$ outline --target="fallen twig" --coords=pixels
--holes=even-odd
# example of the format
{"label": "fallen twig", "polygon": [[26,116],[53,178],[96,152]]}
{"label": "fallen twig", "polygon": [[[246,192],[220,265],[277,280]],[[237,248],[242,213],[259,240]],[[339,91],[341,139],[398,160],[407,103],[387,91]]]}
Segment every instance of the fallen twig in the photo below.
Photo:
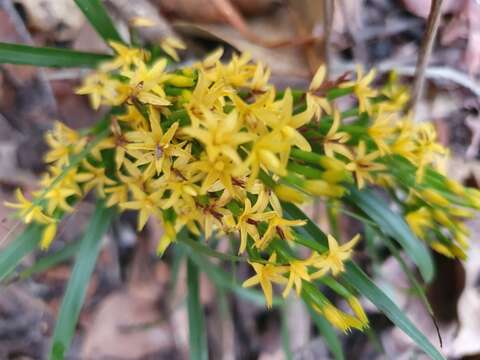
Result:
{"label": "fallen twig", "polygon": [[430,12],[427,23],[427,28],[422,43],[417,61],[417,62],[411,100],[408,107],[414,112],[417,104],[422,92],[424,83],[425,74],[426,70],[438,29],[441,17],[441,7],[443,0],[432,0]]}

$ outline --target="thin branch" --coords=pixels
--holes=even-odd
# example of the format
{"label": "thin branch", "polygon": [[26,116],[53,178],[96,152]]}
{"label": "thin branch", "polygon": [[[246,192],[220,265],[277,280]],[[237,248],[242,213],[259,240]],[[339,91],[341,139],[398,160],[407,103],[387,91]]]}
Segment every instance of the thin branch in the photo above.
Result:
{"label": "thin branch", "polygon": [[427,23],[427,27],[421,46],[417,62],[411,100],[409,106],[410,109],[414,112],[420,98],[422,94],[425,77],[425,73],[439,26],[441,17],[441,7],[443,0],[432,0],[430,12]]}
{"label": "thin branch", "polygon": [[333,0],[323,0],[323,24],[324,36],[322,46],[323,44],[323,50],[324,60],[326,67],[327,72],[326,77],[328,81],[330,71],[331,61],[331,55],[330,50],[331,46],[331,38],[333,22],[334,8],[334,4]]}

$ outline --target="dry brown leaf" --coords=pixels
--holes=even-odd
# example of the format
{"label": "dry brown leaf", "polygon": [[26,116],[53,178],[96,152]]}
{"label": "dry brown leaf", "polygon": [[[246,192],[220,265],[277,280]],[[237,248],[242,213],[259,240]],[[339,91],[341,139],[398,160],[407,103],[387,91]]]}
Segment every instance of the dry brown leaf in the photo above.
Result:
{"label": "dry brown leaf", "polygon": [[[306,78],[310,75],[302,54],[300,50],[296,48],[284,48],[270,49],[254,44],[250,41],[244,38],[239,32],[228,25],[220,24],[205,24],[189,22],[182,22],[178,21],[174,23],[174,27],[178,32],[187,36],[192,36],[215,40],[221,40],[241,51],[249,51],[255,59],[263,62],[270,66],[274,74],[281,76],[290,76],[293,78]],[[272,42],[283,40],[295,36],[288,21],[288,16],[285,9],[280,9],[273,14],[267,17],[258,17],[249,21],[250,30],[258,34],[262,34],[262,38]]]}
{"label": "dry brown leaf", "polygon": [[73,1],[69,0],[15,0],[15,3],[20,4],[26,12],[28,25],[33,28],[48,34],[53,38],[60,41],[72,40],[78,33],[85,20],[84,16]]}
{"label": "dry brown leaf", "polygon": [[[402,0],[407,10],[419,17],[427,18],[430,11],[431,3],[432,0]],[[459,11],[463,6],[465,2],[470,0],[443,0],[442,9],[442,13],[454,13]]]}
{"label": "dry brown leaf", "polygon": [[465,285],[465,289],[460,298],[457,306],[459,318],[459,328],[454,340],[444,349],[447,356],[454,358],[461,358],[470,355],[480,354],[480,345],[478,338],[480,331],[480,292],[478,284],[480,264],[480,249],[478,236],[480,229],[480,218],[467,222],[473,236],[470,240],[471,246],[468,251],[468,255],[467,259],[464,263],[466,278]]}
{"label": "dry brown leaf", "polygon": [[155,287],[151,284],[149,294],[146,287],[141,291],[119,291],[110,295],[101,302],[93,318],[93,322],[86,332],[86,337],[82,349],[82,356],[86,358],[97,359],[117,358],[134,360],[148,355],[159,354],[173,354],[175,342],[170,328],[157,307],[157,297],[155,293]]}
{"label": "dry brown leaf", "polygon": [[52,329],[54,322],[54,318],[46,305],[40,300],[31,295],[31,289],[27,289],[19,285],[12,285],[8,286],[3,286],[0,290],[0,359],[40,359],[45,357],[48,350],[48,333]]}
{"label": "dry brown leaf", "polygon": [[[219,9],[212,5],[211,0],[154,0],[162,10],[164,12],[173,17],[201,22],[225,22],[224,14]],[[247,16],[258,15],[263,14],[274,7],[277,4],[281,2],[278,0],[232,0],[231,3],[243,14]]]}

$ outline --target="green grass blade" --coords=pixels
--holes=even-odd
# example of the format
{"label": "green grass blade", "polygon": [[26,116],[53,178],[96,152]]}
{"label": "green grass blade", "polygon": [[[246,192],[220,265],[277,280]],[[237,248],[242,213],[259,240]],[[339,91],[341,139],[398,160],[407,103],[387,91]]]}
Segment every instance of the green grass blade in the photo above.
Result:
{"label": "green grass blade", "polygon": [[108,229],[114,213],[113,209],[105,207],[103,202],[99,201],[86,231],[82,239],[80,240],[81,244],[76,257],[75,264],[70,277],[65,294],[63,298],[53,336],[50,359],[57,360],[62,360],[67,352],[74,334],[76,325],[85,296],[87,287],[95,266],[96,260],[100,251],[101,245],[101,239]]}
{"label": "green grass blade", "polygon": [[403,311],[395,304],[390,299],[382,290],[378,288],[358,266],[351,262],[346,264],[346,271],[342,274],[341,278],[345,280],[349,285],[353,287],[368,299],[381,311],[399,328],[403,331],[431,358],[435,360],[443,360],[444,358],[439,352],[405,315]]}
{"label": "green grass blade", "polygon": [[61,48],[37,47],[19,44],[4,43],[0,42],[0,63],[4,63],[39,66],[46,67],[81,67],[94,68],[101,62],[109,60],[112,56],[101,54],[75,51]]}
{"label": "green grass blade", "polygon": [[204,319],[203,309],[200,300],[200,289],[199,268],[190,258],[187,262],[187,280],[188,290],[187,301],[188,309],[189,331],[189,351],[191,360],[208,360],[208,349]]}
{"label": "green grass blade", "polygon": [[364,190],[360,191],[352,187],[348,196],[348,200],[363,211],[367,215],[376,223],[384,234],[393,238],[399,243],[408,255],[418,267],[422,276],[426,282],[432,281],[434,273],[434,267],[431,255],[424,243],[417,238],[412,232],[402,216],[393,212],[388,206],[385,201],[370,190]]}
{"label": "green grass blade", "polygon": [[0,253],[0,282],[7,278],[25,256],[29,253],[36,249],[37,246],[40,241],[42,234],[43,226],[34,224],[35,225],[30,225],[14,240],[4,249]]}
{"label": "green grass blade", "polygon": [[31,266],[24,270],[19,274],[20,279],[25,279],[42,272],[63,262],[69,259],[75,255],[80,246],[80,241],[75,241],[64,246],[64,247],[57,251],[40,258]]}
{"label": "green grass blade", "polygon": [[235,255],[232,255],[224,253],[218,252],[201,243],[202,242],[195,241],[187,237],[182,237],[184,238],[179,238],[179,241],[183,242],[189,246],[193,249],[207,256],[217,258],[221,260],[227,261],[242,262],[247,262],[248,260],[247,258]]}
{"label": "green grass blade", "polygon": [[339,338],[335,330],[332,326],[324,317],[320,315],[306,302],[306,306],[315,325],[319,332],[322,336],[325,342],[331,353],[336,360],[344,360],[345,358],[341,343]]}
{"label": "green grass blade", "polygon": [[[438,360],[445,359],[438,351],[405,315],[403,311],[399,309],[397,305],[391,301],[385,293],[375,285],[361,269],[351,261],[346,264],[346,270],[341,277],[347,284],[355,288],[358,292],[366,297],[398,327],[403,331],[428,355],[433,359]],[[307,224],[301,229],[302,235],[310,237],[310,241],[314,244],[318,244],[318,248],[324,247],[326,243],[326,236],[297,206],[290,204],[282,204],[287,216],[291,218],[307,220]]]}
{"label": "green grass blade", "polygon": [[100,0],[75,0],[75,2],[99,35],[107,42],[110,41],[123,42],[120,36],[115,27],[111,18],[108,14],[105,8]]}
{"label": "green grass blade", "polygon": [[282,305],[281,310],[281,337],[284,354],[286,360],[293,360],[293,355],[290,342],[289,326],[288,321],[288,312],[287,308],[288,304],[286,303]]}

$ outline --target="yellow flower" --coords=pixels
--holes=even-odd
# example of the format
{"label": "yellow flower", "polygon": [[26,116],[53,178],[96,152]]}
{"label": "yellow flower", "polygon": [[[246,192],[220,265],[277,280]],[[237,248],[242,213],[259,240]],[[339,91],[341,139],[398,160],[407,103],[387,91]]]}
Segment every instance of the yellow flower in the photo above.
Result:
{"label": "yellow flower", "polygon": [[128,187],[127,185],[123,183],[119,183],[118,185],[109,187],[104,189],[105,194],[109,194],[106,204],[107,207],[112,207],[116,205],[119,205],[128,201]]}
{"label": "yellow flower", "polygon": [[286,164],[282,164],[278,154],[285,154],[289,152],[290,146],[282,141],[281,143],[281,138],[276,133],[270,133],[257,139],[254,143],[252,148],[249,153],[244,165],[250,167],[251,171],[249,179],[248,186],[251,186],[257,177],[261,167],[276,174],[282,176],[286,175]]}
{"label": "yellow flower", "polygon": [[128,86],[124,85],[118,80],[111,78],[109,74],[99,71],[97,71],[87,76],[84,80],[82,86],[76,89],[76,94],[83,95],[89,95],[90,102],[93,109],[98,109],[102,105],[110,105],[114,106],[120,104],[126,100],[128,96]]}
{"label": "yellow flower", "polygon": [[186,47],[185,43],[181,40],[177,38],[171,36],[167,36],[161,41],[160,46],[162,49],[164,51],[176,61],[178,62],[180,59],[178,55],[177,50],[182,50],[186,49]]}
{"label": "yellow flower", "polygon": [[389,76],[388,82],[382,90],[382,94],[388,98],[388,101],[384,101],[379,104],[379,110],[389,112],[402,111],[400,110],[404,109],[410,98],[408,87],[400,84],[399,85],[397,73],[394,71],[390,71]]}
{"label": "yellow flower", "polygon": [[332,109],[330,104],[326,97],[318,95],[317,93],[320,89],[325,79],[326,72],[326,68],[323,63],[317,70],[309,86],[308,92],[306,94],[306,98],[307,106],[311,106],[314,110],[314,117],[319,120],[322,112],[323,111],[327,113],[327,114],[331,114]]}
{"label": "yellow flower", "polygon": [[130,185],[129,188],[133,196],[134,200],[125,202],[120,204],[120,208],[124,210],[127,209],[136,210],[139,212],[138,219],[137,230],[140,231],[142,230],[150,216],[154,216],[158,219],[161,219],[162,215],[161,211],[158,205],[162,196],[163,196],[163,191],[158,191],[150,193],[146,193],[141,189],[134,185]]}
{"label": "yellow flower", "polygon": [[380,151],[376,151],[366,154],[366,146],[364,141],[360,141],[356,151],[355,155],[350,157],[350,163],[346,164],[346,169],[350,171],[355,173],[356,180],[359,188],[363,188],[366,180],[373,182],[373,180],[371,172],[383,170],[385,169],[385,166],[382,164],[374,162],[380,155]]}
{"label": "yellow flower", "polygon": [[263,213],[268,203],[268,197],[263,191],[258,197],[254,206],[252,206],[251,202],[247,197],[244,202],[244,210],[238,218],[236,225],[236,229],[238,229],[240,233],[240,241],[239,254],[241,254],[245,251],[247,244],[247,237],[250,235],[256,244],[261,239],[257,228],[260,221],[268,221],[274,214],[274,212],[269,212]]}
{"label": "yellow flower", "polygon": [[61,166],[69,165],[71,156],[81,151],[86,144],[87,140],[85,137],[81,137],[78,132],[70,128],[64,124],[58,121],[57,120],[54,124],[53,130],[46,133],[45,139],[50,148],[50,149],[46,154],[44,158],[45,162],[50,163],[54,163],[58,166],[63,167]]}
{"label": "yellow flower", "polygon": [[424,239],[425,237],[425,228],[429,228],[433,226],[431,215],[426,207],[422,207],[417,210],[409,212],[405,215],[405,219],[413,231],[419,238]]}
{"label": "yellow flower", "polygon": [[[219,155],[214,161],[210,161],[207,156],[203,156],[200,160],[192,162],[189,168],[194,172],[199,171],[203,179],[200,190],[201,195],[207,192],[210,191],[213,186],[219,182],[232,196],[236,196],[236,192],[234,188],[234,183],[241,185],[234,176],[234,174],[239,174],[238,166],[229,158],[223,155]],[[218,187],[216,187],[217,191]]]}
{"label": "yellow flower", "polygon": [[211,80],[217,81],[218,80],[222,80],[227,85],[238,87],[246,86],[249,80],[255,75],[256,65],[250,62],[251,58],[251,53],[245,52],[239,56],[236,54],[233,55],[231,61],[225,64],[218,62],[215,64],[215,68],[208,74]]}
{"label": "yellow flower", "polygon": [[170,222],[169,221],[165,221],[163,225],[164,231],[164,233],[161,238],[157,246],[157,247],[156,251],[158,256],[162,256],[168,247],[176,238],[177,232],[174,225]]}
{"label": "yellow flower", "polygon": [[183,129],[183,133],[192,137],[203,143],[209,160],[213,162],[222,154],[231,159],[235,164],[239,165],[242,161],[237,152],[238,145],[248,142],[254,139],[255,135],[240,130],[241,125],[238,120],[238,113],[234,110],[227,114],[220,114],[204,109],[203,112],[204,118],[200,127],[188,127]]}
{"label": "yellow flower", "polygon": [[302,282],[305,281],[310,282],[311,280],[308,272],[308,268],[311,264],[309,259],[304,260],[296,260],[290,261],[289,266],[289,275],[287,284],[282,294],[285,299],[289,294],[293,286],[295,285],[295,289],[298,296],[300,296],[302,288]]}
{"label": "yellow flower", "polygon": [[426,166],[432,163],[437,157],[446,155],[447,152],[445,148],[436,141],[437,134],[434,127],[432,123],[423,123],[417,126],[415,137],[416,146],[415,154],[418,160],[417,161],[418,169],[416,178],[417,182],[421,182],[422,180],[425,169]]}
{"label": "yellow flower", "polygon": [[110,48],[113,48],[116,53],[116,57],[111,61],[106,62],[101,64],[100,67],[101,70],[106,72],[118,69],[126,70],[134,63],[139,60],[146,60],[148,56],[148,52],[143,49],[134,48],[130,48],[120,43],[112,41],[109,41]]}
{"label": "yellow flower", "polygon": [[262,264],[254,262],[249,262],[253,268],[256,274],[250,278],[245,281],[242,285],[244,287],[250,287],[255,285],[260,284],[266,300],[267,307],[270,308],[272,307],[273,297],[273,290],[272,283],[284,284],[287,283],[287,279],[282,275],[287,271],[289,267],[276,265],[276,253],[273,253],[268,260],[267,264]]}
{"label": "yellow flower", "polygon": [[343,312],[338,309],[330,303],[325,303],[320,310],[320,311],[330,323],[345,333],[353,327],[354,328],[361,330],[368,325],[368,321],[366,324],[359,319],[353,316]]}
{"label": "yellow flower", "polygon": [[377,91],[370,87],[370,83],[374,80],[376,73],[374,69],[370,70],[364,77],[363,69],[359,64],[356,69],[356,80],[347,82],[340,84],[341,88],[353,87],[353,91],[358,99],[360,112],[371,112],[371,106],[369,98],[377,96]]}
{"label": "yellow flower", "polygon": [[160,117],[158,112],[155,108],[150,107],[149,115],[150,131],[139,130],[125,133],[125,138],[132,143],[126,144],[127,153],[136,159],[135,164],[137,166],[148,165],[144,172],[144,179],[148,179],[155,175],[159,175],[162,171],[167,174],[170,172],[171,165],[173,156],[189,156],[179,147],[181,145],[171,144],[179,125],[178,122],[172,124],[164,134],[160,125]]}
{"label": "yellow flower", "polygon": [[390,152],[390,148],[387,142],[395,130],[394,126],[392,124],[392,119],[393,115],[382,112],[380,112],[376,117],[372,125],[368,129],[367,131],[369,135],[376,144],[381,155],[385,155]]}
{"label": "yellow flower", "polygon": [[161,205],[161,209],[167,209],[173,206],[178,202],[181,201],[191,206],[195,206],[195,199],[198,194],[198,186],[194,184],[199,178],[191,177],[189,173],[189,159],[186,157],[181,157],[176,159],[176,160],[172,166],[172,170],[168,175],[164,175],[152,183],[155,188],[162,188],[168,190],[169,196],[165,198]]}
{"label": "yellow flower", "polygon": [[[307,106],[306,110],[296,115],[292,115],[293,111],[293,97],[290,88],[287,88],[283,97],[280,101],[275,104],[278,109],[279,115],[278,117],[265,117],[264,119],[274,132],[278,132],[282,135],[280,141],[287,143],[290,146],[296,146],[304,151],[311,151],[311,147],[309,143],[297,129],[311,121],[314,109]],[[288,160],[289,151],[281,152],[282,163],[286,164]],[[274,121],[269,123],[268,122],[274,120]]]}
{"label": "yellow flower", "polygon": [[226,87],[224,82],[222,81],[213,82],[209,80],[204,72],[201,69],[198,74],[197,84],[192,92],[187,92],[183,95],[187,102],[185,108],[189,114],[192,125],[192,127],[197,128],[200,120],[203,116],[203,111],[206,109],[214,109],[219,112],[223,111],[223,107],[225,103],[223,97],[229,94],[230,90]]}
{"label": "yellow flower", "polygon": [[142,61],[136,61],[136,66],[134,70],[125,70],[121,72],[121,75],[129,78],[130,94],[130,98],[134,98],[145,104],[149,104],[157,106],[166,106],[170,105],[170,101],[166,97],[163,87],[163,83],[168,80],[169,75],[164,72],[168,61],[163,57],[150,67],[149,67]]}
{"label": "yellow flower", "polygon": [[202,211],[198,213],[201,214],[201,218],[196,220],[202,225],[206,241],[210,238],[214,230],[218,229],[227,232],[232,230],[236,227],[231,212],[224,206],[229,203],[231,199],[229,193],[224,191],[219,199],[210,199],[209,203],[205,205],[199,205]]}
{"label": "yellow flower", "polygon": [[235,93],[228,95],[235,105],[236,109],[237,109],[239,118],[242,124],[246,126],[249,131],[258,135],[264,135],[269,132],[266,124],[273,124],[277,122],[277,113],[272,107],[275,97],[275,93],[274,89],[270,89],[261,95],[255,98],[255,100],[251,102],[243,99]]}
{"label": "yellow flower", "polygon": [[149,125],[148,121],[145,118],[136,106],[132,105],[126,104],[126,113],[117,116],[117,120],[120,121],[125,122],[129,125],[135,130],[141,130],[139,129],[147,130]]}
{"label": "yellow flower", "polygon": [[46,224],[50,223],[55,220],[45,214],[43,208],[26,199],[21,190],[18,187],[15,191],[15,196],[17,200],[17,203],[8,202],[4,202],[5,206],[19,210],[19,214],[23,221],[27,224],[31,223],[33,221],[42,224]]}
{"label": "yellow flower", "polygon": [[352,157],[348,146],[344,144],[349,141],[350,137],[348,133],[342,131],[338,131],[340,124],[341,117],[339,111],[335,109],[333,112],[333,121],[331,126],[327,134],[323,137],[324,151],[326,156],[331,158],[335,157],[334,153],[338,153],[348,158]]}
{"label": "yellow flower", "polygon": [[291,227],[302,226],[306,224],[306,220],[291,220],[285,219],[281,216],[275,212],[274,212],[272,216],[268,221],[268,226],[260,241],[256,242],[255,245],[258,248],[262,250],[266,248],[274,237],[277,235],[283,240],[292,241],[296,238],[295,237],[292,231]]}
{"label": "yellow flower", "polygon": [[104,189],[106,185],[107,186],[116,185],[115,181],[109,178],[105,173],[105,168],[99,166],[95,166],[91,164],[87,161],[83,161],[82,165],[88,172],[92,176],[88,179],[87,177],[85,182],[83,183],[84,187],[84,193],[88,193],[90,191],[95,188],[99,196],[105,197]]}
{"label": "yellow flower", "polygon": [[75,209],[68,203],[68,198],[74,195],[76,195],[76,191],[74,189],[63,187],[61,183],[55,186],[46,193],[44,198],[47,202],[47,213],[52,215],[57,208],[63,211],[67,212],[71,212]]}
{"label": "yellow flower", "polygon": [[57,232],[57,225],[54,221],[45,227],[42,232],[42,235],[40,243],[40,248],[43,250],[47,250],[54,239]]}
{"label": "yellow flower", "polygon": [[260,61],[255,64],[255,71],[251,80],[247,86],[254,92],[263,92],[268,90],[272,86],[268,82],[271,74],[271,70]]}
{"label": "yellow flower", "polygon": [[318,254],[315,260],[312,260],[312,265],[320,270],[312,274],[312,280],[321,277],[330,271],[335,276],[344,271],[344,262],[350,258],[353,248],[360,239],[359,233],[348,242],[340,246],[337,241],[331,234],[327,235],[329,251],[325,254]]}

